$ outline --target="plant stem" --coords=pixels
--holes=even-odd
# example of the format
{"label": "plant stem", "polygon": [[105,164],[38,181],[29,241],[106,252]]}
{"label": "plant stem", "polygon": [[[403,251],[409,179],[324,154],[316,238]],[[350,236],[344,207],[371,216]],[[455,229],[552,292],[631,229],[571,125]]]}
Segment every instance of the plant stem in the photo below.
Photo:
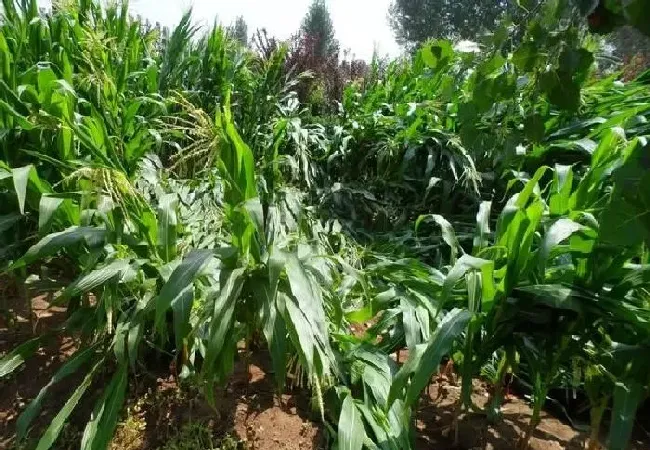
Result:
{"label": "plant stem", "polygon": [[26,283],[27,276],[27,272],[25,266],[19,269],[20,274],[18,278],[19,287],[20,295],[25,305],[29,323],[33,334],[36,334],[36,324],[34,323],[33,316],[32,306]]}
{"label": "plant stem", "polygon": [[454,412],[453,426],[454,430],[454,441],[453,446],[458,448],[459,444],[459,419],[462,409],[463,404],[462,399],[459,399]]}
{"label": "plant stem", "polygon": [[603,397],[598,405],[592,407],[590,413],[591,423],[591,427],[588,447],[588,450],[598,450],[600,447],[599,437],[600,427],[602,420],[603,415],[608,403],[608,397]]}
{"label": "plant stem", "polygon": [[540,422],[541,411],[546,399],[547,388],[543,386],[535,397],[532,415],[527,429],[525,434],[520,441],[519,448],[520,450],[524,450],[528,448],[530,440],[536,428]]}
{"label": "plant stem", "polygon": [[494,390],[488,403],[488,407],[487,418],[489,423],[496,423],[500,417],[500,407],[502,403],[505,380],[505,378],[508,372],[510,365],[508,361],[508,355],[504,354],[499,364],[496,378],[497,382],[494,386]]}

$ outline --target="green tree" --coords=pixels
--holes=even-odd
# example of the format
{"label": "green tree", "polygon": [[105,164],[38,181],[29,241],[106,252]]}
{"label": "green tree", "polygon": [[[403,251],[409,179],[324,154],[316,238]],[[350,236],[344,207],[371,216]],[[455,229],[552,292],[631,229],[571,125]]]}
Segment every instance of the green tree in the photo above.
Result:
{"label": "green tree", "polygon": [[[407,47],[425,41],[430,38],[475,39],[481,32],[493,30],[502,18],[509,15],[515,19],[527,12],[515,2],[506,0],[394,0],[389,11],[389,20],[399,44]],[[538,1],[529,1],[529,8]]]}
{"label": "green tree", "polygon": [[238,16],[232,29],[232,34],[234,38],[245,46],[248,44],[248,27],[246,22],[243,16]]}
{"label": "green tree", "polygon": [[313,0],[303,21],[300,31],[302,36],[303,42],[309,46],[313,57],[316,61],[328,60],[334,56],[338,56],[339,46],[338,42],[335,38],[335,33],[333,24],[325,0]]}

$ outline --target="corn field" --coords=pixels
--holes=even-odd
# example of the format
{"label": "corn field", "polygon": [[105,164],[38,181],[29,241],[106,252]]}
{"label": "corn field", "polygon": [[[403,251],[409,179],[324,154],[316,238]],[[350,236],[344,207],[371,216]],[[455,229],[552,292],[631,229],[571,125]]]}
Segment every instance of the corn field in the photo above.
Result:
{"label": "corn field", "polygon": [[[513,43],[504,27],[469,50],[442,40],[428,42],[408,56],[383,64],[376,59],[362,78],[349,80],[336,106],[316,116],[296,95],[297,86],[312,75],[291,70],[287,44],[262,53],[245,47],[220,25],[199,29],[188,12],[168,36],[129,15],[127,2],[106,5],[93,0],[55,1],[51,11],[40,11],[35,0],[3,0],[0,47],[0,272],[24,285],[48,285],[54,306],[66,308],[63,325],[27,341],[0,358],[0,378],[16,377],[52,334],[70,336],[79,346],[22,412],[16,423],[16,442],[32,439],[38,450],[51,448],[80,401],[90,396],[94,405],[78,445],[85,450],[106,449],[123,413],[129,383],[157,356],[173,361],[178,377],[199,388],[209,404],[216,405],[215,387],[229,382],[242,345],[269,353],[277,393],[285,391],[289,375],[312,395],[315,414],[327,431],[332,449],[414,449],[417,403],[444,361],[451,361],[461,381],[455,417],[476,412],[499,422],[508,378],[515,377],[528,386],[533,415],[516,446],[526,449],[552,389],[578,390],[586,399],[590,420],[589,448],[627,449],[637,413],[650,391],[650,72],[628,82],[600,70],[600,43],[580,23],[585,20],[563,1],[547,1],[522,29],[523,39]],[[35,435],[33,424],[56,384],[75,375],[80,379],[46,427]],[[472,379],[485,379],[492,388],[485,409],[472,403]],[[399,363],[393,356],[406,348],[409,357]],[[98,396],[88,387],[106,379]],[[361,334],[351,331],[358,324],[368,324]]]}

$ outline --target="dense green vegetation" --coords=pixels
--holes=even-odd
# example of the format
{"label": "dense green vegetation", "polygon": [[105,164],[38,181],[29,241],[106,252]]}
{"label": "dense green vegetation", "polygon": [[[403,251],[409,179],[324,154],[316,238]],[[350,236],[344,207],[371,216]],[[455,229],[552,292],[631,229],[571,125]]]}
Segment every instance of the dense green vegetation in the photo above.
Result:
{"label": "dense green vegetation", "polygon": [[[583,27],[584,18],[563,1],[546,2],[520,26],[522,35],[515,44],[505,26],[468,51],[447,41],[428,41],[410,57],[384,65],[375,60],[364,77],[348,82],[338,104],[317,108],[296,94],[307,76],[289,69],[290,49],[280,43],[254,53],[224,27],[196,30],[188,13],[168,37],[128,16],[128,4],[101,6],[91,0],[55,3],[52,13],[40,14],[35,1],[3,0],[4,14],[0,31],[0,270],[33,284],[59,282],[54,303],[67,307],[68,321],[54,332],[74,336],[81,346],[19,417],[17,439],[26,439],[52,386],[75,372],[84,373],[80,383],[37,441],[38,450],[48,449],[94,380],[108,378],[83,434],[82,449],[106,448],[120,416],[130,378],[158,356],[172,359],[180,377],[202,388],[208,401],[215,403],[214,386],[227,380],[233,369],[238,343],[269,349],[278,390],[283,390],[289,369],[311,390],[314,406],[338,449],[406,449],[414,443],[413,415],[421,394],[445,357],[452,359],[463,381],[456,415],[473,410],[498,422],[506,375],[512,372],[531,388],[534,415],[519,445],[526,448],[551,388],[570,387],[586,394],[591,412],[592,446],[596,449],[604,413],[611,407],[607,448],[624,449],[631,434],[636,410],[648,395],[650,380],[650,218],[650,75],[623,84],[616,75],[597,77],[598,45]],[[12,376],[48,335],[35,337],[0,360],[0,377]],[[488,409],[471,404],[471,380],[483,376],[493,387]],[[362,337],[351,333],[350,325],[375,320]],[[390,356],[405,347],[409,358],[401,367]]]}

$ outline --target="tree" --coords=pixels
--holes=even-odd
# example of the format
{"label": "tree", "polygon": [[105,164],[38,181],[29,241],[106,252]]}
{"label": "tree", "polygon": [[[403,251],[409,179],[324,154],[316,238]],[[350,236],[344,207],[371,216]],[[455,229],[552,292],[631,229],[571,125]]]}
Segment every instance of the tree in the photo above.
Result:
{"label": "tree", "polygon": [[313,114],[319,114],[336,95],[341,90],[337,87],[341,84],[341,76],[338,69],[339,45],[335,37],[334,27],[325,0],[313,0],[304,18],[299,32],[292,38],[287,63],[296,73],[310,72],[312,77],[304,78],[296,89],[301,102],[310,104]]}
{"label": "tree", "polygon": [[631,26],[623,26],[615,29],[608,37],[608,41],[615,47],[614,55],[622,59],[623,65],[623,77],[627,80],[633,79],[642,72],[650,68],[650,37],[645,35],[637,29]]}
{"label": "tree", "polygon": [[[399,44],[408,47],[425,41],[431,38],[474,39],[484,31],[494,30],[500,19],[508,15],[514,18],[525,14],[526,10],[520,7],[513,0],[394,0],[389,11],[389,21],[394,31]],[[534,4],[538,1],[531,1],[526,3]]]}
{"label": "tree", "polygon": [[339,46],[338,42],[335,38],[335,34],[333,24],[325,0],[313,0],[303,21],[300,32],[303,41],[311,47],[311,53],[316,60],[322,61],[338,56]]}
{"label": "tree", "polygon": [[245,46],[248,44],[248,29],[247,24],[242,16],[238,16],[232,29],[232,34],[234,38]]}

